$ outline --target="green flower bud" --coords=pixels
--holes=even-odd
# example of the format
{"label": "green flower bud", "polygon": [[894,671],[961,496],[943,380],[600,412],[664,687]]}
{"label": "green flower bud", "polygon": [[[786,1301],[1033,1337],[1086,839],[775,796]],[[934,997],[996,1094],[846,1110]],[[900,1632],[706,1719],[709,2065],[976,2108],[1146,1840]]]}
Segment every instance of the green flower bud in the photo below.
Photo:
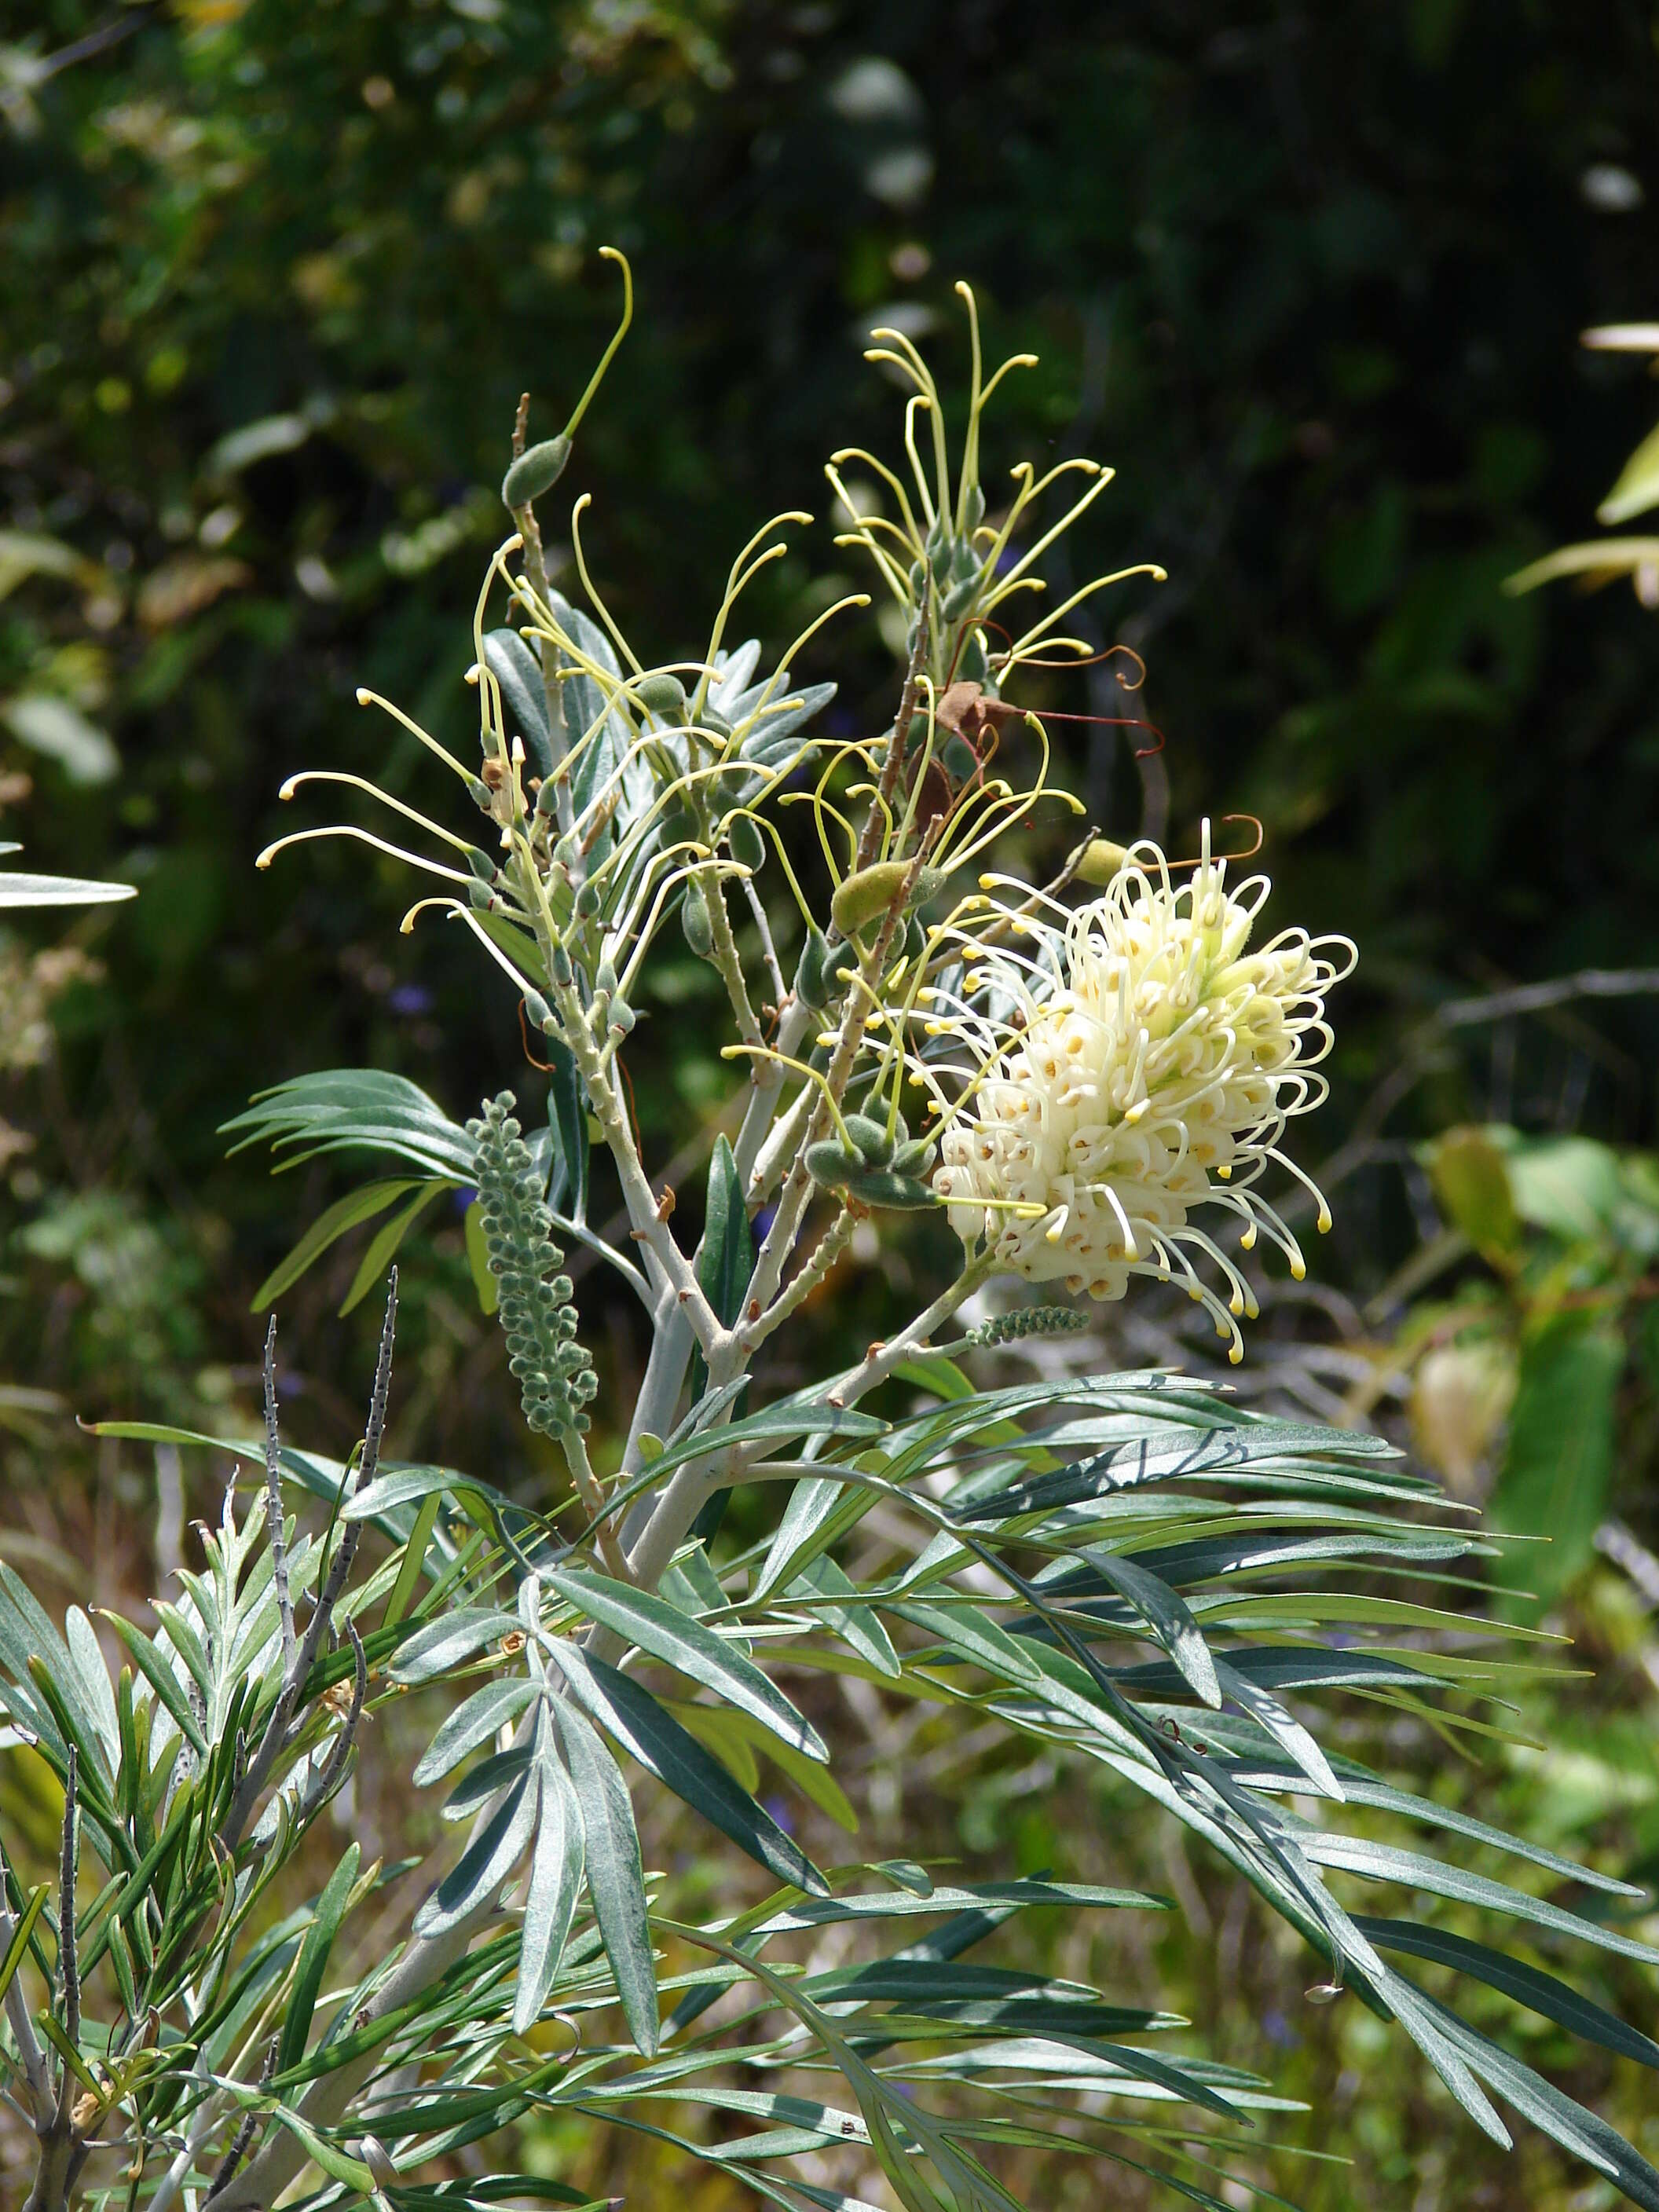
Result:
{"label": "green flower bud", "polygon": [[969,1340],[979,1346],[992,1346],[1034,1336],[1059,1335],[1079,1333],[1089,1326],[1087,1316],[1065,1306],[1041,1305],[1017,1309],[987,1321],[969,1332]]}
{"label": "green flower bud", "polygon": [[501,495],[505,505],[514,512],[528,505],[553,486],[567,465],[573,449],[571,439],[562,434],[529,448],[510,465],[501,483]]}

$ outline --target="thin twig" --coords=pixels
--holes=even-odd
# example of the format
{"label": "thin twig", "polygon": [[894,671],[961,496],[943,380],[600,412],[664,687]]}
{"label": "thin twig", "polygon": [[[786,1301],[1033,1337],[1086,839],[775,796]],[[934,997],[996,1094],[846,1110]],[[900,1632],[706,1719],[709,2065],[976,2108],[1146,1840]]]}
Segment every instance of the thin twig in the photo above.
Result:
{"label": "thin twig", "polygon": [[267,1525],[268,1539],[272,1559],[273,1582],[279,1609],[284,1672],[290,1668],[295,1656],[295,1637],[286,1548],[283,1506],[281,1492],[279,1439],[275,1363],[276,1320],[273,1312],[268,1330],[264,1362]]}
{"label": "thin twig", "polygon": [[321,1771],[307,1793],[301,1810],[308,1816],[329,1799],[341,1779],[356,1737],[367,1693],[368,1674],[366,1658],[356,1623],[349,1616],[343,1624],[354,1654],[354,1683],[350,1705],[341,1729]]}
{"label": "thin twig", "polygon": [[[226,2187],[247,2152],[258,2130],[270,2116],[251,2108],[243,2114],[230,2145],[210,2184],[204,2203],[210,2203]],[[270,2039],[258,2084],[262,2090],[272,2080],[282,2039],[279,2033]]]}
{"label": "thin twig", "polygon": [[1659,994],[1659,968],[1613,970],[1584,969],[1566,976],[1447,1003],[1438,1009],[1434,1018],[1440,1027],[1453,1028],[1491,1022],[1542,1010],[1582,998],[1607,999]]}
{"label": "thin twig", "polygon": [[[78,2049],[81,2022],[81,1996],[77,1955],[76,1886],[78,1869],[78,1753],[73,1741],[69,1745],[60,1859],[58,1966],[65,2036],[70,2046]],[[66,2060],[62,2068],[58,2104],[58,2124],[60,2129],[68,2125],[73,2100],[76,2077]]]}

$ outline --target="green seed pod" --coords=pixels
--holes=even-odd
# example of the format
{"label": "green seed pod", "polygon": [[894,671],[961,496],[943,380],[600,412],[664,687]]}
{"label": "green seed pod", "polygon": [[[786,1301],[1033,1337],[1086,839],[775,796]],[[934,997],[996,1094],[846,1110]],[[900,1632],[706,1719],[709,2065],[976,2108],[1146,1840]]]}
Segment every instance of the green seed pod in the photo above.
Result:
{"label": "green seed pod", "polygon": [[757,872],[763,867],[767,855],[766,838],[753,817],[748,814],[740,813],[732,816],[727,827],[727,841],[732,858],[752,872]]}
{"label": "green seed pod", "polygon": [[694,811],[683,799],[674,798],[664,805],[659,817],[659,831],[661,842],[665,846],[696,842],[700,826]]}
{"label": "green seed pod", "polygon": [[543,817],[550,817],[556,814],[559,787],[553,779],[548,778],[542,782],[538,791],[536,799],[536,812]]}
{"label": "green seed pod", "polygon": [[467,786],[470,796],[483,812],[489,813],[492,811],[493,799],[488,786],[480,779],[469,777]]}
{"label": "green seed pod", "polygon": [[555,1018],[545,1000],[534,990],[526,988],[523,994],[523,1000],[527,1019],[532,1026],[545,1033],[555,1026]]}
{"label": "green seed pod", "polygon": [[842,1188],[865,1172],[865,1164],[860,1153],[842,1145],[838,1139],[830,1139],[816,1142],[806,1148],[803,1162],[813,1181],[827,1188]]}
{"label": "green seed pod", "polygon": [[493,895],[488,884],[474,879],[467,884],[469,903],[476,909],[489,910],[493,902]]}
{"label": "green seed pod", "polygon": [[726,718],[706,707],[697,715],[695,726],[699,732],[721,740],[731,738],[732,726]]}
{"label": "green seed pod", "polygon": [[641,706],[660,719],[682,719],[686,702],[686,690],[679,678],[670,672],[665,672],[646,676],[635,685],[635,693]]}
{"label": "green seed pod", "polygon": [[929,573],[927,563],[921,559],[912,563],[908,573],[908,580],[913,599],[919,599],[926,587]]}
{"label": "green seed pod", "polygon": [[574,968],[568,951],[562,941],[553,945],[550,966],[553,980],[561,988],[569,988],[574,982]]}
{"label": "green seed pod", "polygon": [[941,616],[946,623],[955,623],[968,614],[978,598],[981,584],[980,572],[975,567],[966,577],[953,584],[941,601]]}
{"label": "green seed pod", "polygon": [[629,1033],[635,1026],[637,1018],[633,1010],[621,996],[613,996],[609,1012],[608,1025],[613,1034],[624,1036]]}
{"label": "green seed pod", "polygon": [[802,1004],[816,1012],[822,1012],[829,1003],[827,966],[830,949],[822,933],[814,925],[809,927],[798,963],[793,988],[794,995]]}
{"label": "green seed pod", "polygon": [[919,616],[913,618],[907,626],[905,641],[907,655],[914,655],[922,634],[922,620]]}
{"label": "green seed pod", "polygon": [[843,936],[850,939],[890,908],[902,886],[908,866],[903,861],[878,862],[851,875],[837,888],[831,902],[832,920]]}
{"label": "green seed pod", "polygon": [[591,881],[585,881],[575,896],[574,910],[578,917],[585,921],[591,920],[597,916],[600,908],[600,896],[597,886]]}
{"label": "green seed pod", "polygon": [[884,1121],[865,1114],[854,1112],[843,1115],[845,1127],[866,1167],[874,1169],[887,1169],[894,1156],[895,1141]]}
{"label": "green seed pod", "polygon": [[688,884],[680,909],[681,928],[688,946],[700,959],[709,960],[713,951],[713,924],[702,886],[696,882]]}
{"label": "green seed pod", "polygon": [[929,732],[929,719],[924,714],[913,715],[909,724],[906,741],[906,755],[919,752],[926,744]]}
{"label": "green seed pod", "polygon": [[951,572],[953,582],[959,584],[979,574],[980,562],[966,538],[957,542],[953,556]]}
{"label": "green seed pod", "polygon": [[[838,929],[850,939],[890,908],[909,872],[909,864],[902,861],[878,862],[850,876],[839,886],[832,899],[831,915]],[[937,894],[946,880],[941,871],[923,867],[917,875],[907,903],[921,907]]]}
{"label": "green seed pod", "polygon": [[899,1145],[895,1151],[890,1165],[895,1173],[909,1177],[920,1176],[929,1164],[935,1148],[934,1139],[924,1135]]}
{"label": "green seed pod", "polygon": [[594,977],[595,994],[603,993],[608,997],[614,996],[617,988],[617,977],[613,961],[608,956],[601,960]]}
{"label": "green seed pod", "polygon": [[529,448],[510,465],[501,483],[501,495],[505,506],[514,512],[528,505],[552,487],[566,466],[573,449],[572,441],[562,434]]}
{"label": "green seed pod", "polygon": [[848,1184],[849,1194],[870,1207],[890,1210],[927,1210],[938,1206],[941,1202],[927,1184],[914,1177],[890,1170],[869,1172],[854,1176]]}
{"label": "green seed pod", "polygon": [[969,532],[977,529],[983,521],[986,509],[986,499],[982,489],[976,483],[969,488],[964,502],[964,520]]}
{"label": "green seed pod", "polygon": [[1102,887],[1110,884],[1121,872],[1127,858],[1127,849],[1112,841],[1097,838],[1089,842],[1076,871],[1079,879],[1092,886]]}
{"label": "green seed pod", "polygon": [[950,579],[956,550],[954,542],[948,532],[942,528],[937,546],[932,546],[930,532],[930,563],[936,583],[943,588]]}
{"label": "green seed pod", "polygon": [[483,884],[493,884],[498,870],[495,856],[477,848],[468,848],[467,863],[474,877]]}
{"label": "green seed pod", "polygon": [[988,675],[988,662],[981,633],[975,628],[966,635],[957,662],[957,680],[982,684]]}

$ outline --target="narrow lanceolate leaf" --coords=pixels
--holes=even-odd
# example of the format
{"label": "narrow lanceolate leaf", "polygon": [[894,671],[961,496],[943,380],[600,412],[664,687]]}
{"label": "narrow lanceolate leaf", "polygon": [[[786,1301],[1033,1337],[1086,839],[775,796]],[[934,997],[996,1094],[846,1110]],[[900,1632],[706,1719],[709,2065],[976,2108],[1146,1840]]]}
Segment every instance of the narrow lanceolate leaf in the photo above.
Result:
{"label": "narrow lanceolate leaf", "polygon": [[1297,1838],[1305,1856],[1316,1865],[1409,1887],[1504,1913],[1644,1963],[1659,1963],[1659,1949],[1503,1884],[1417,1853],[1356,1837],[1330,1833],[1310,1833]]}
{"label": "narrow lanceolate leaf", "polygon": [[1258,1686],[1224,1659],[1213,1662],[1218,1681],[1226,1696],[1238,1705],[1271,1735],[1307,1777],[1318,1793],[1342,1802],[1345,1793],[1325,1755],[1311,1735],[1277,1698]]}
{"label": "narrow lanceolate leaf", "polygon": [[374,1181],[351,1193],[325,1211],[261,1284],[252,1300],[252,1310],[261,1311],[292,1286],[332,1244],[355,1227],[382,1212],[418,1186],[412,1178]]}
{"label": "narrow lanceolate leaf", "polygon": [[284,2016],[276,2071],[282,2074],[300,2064],[304,2057],[310,2027],[336,1936],[343,1918],[351,1887],[356,1880],[361,1855],[358,1843],[350,1843],[320,1896],[301,1949],[293,1986]]}
{"label": "narrow lanceolate leaf", "polygon": [[575,1700],[650,1772],[778,1878],[819,1895],[829,1893],[823,1876],[771,1816],[736,1784],[726,1768],[638,1683],[602,1661],[583,1656],[567,1643],[551,1647]]}
{"label": "narrow lanceolate leaf", "polygon": [[538,2017],[563,1955],[579,1894],[586,1857],[581,1814],[576,1792],[553,1747],[550,1726],[544,1713],[538,1723],[537,1773],[540,1793],[537,1831],[524,1915],[517,1993],[514,2014],[514,2032],[523,2035]]}
{"label": "narrow lanceolate leaf", "polygon": [[392,1261],[410,1230],[439,1195],[457,1187],[453,1180],[433,1180],[422,1184],[406,1206],[377,1231],[369,1243],[337,1313],[343,1318],[381,1282]]}
{"label": "narrow lanceolate leaf", "polygon": [[30,1894],[0,1966],[0,2002],[3,2000],[19,1968],[49,1894],[50,1885],[43,1883],[36,1887]]}
{"label": "narrow lanceolate leaf", "polygon": [[428,1680],[462,1663],[501,1638],[519,1631],[518,1617],[511,1613],[490,1608],[468,1608],[444,1615],[417,1632],[403,1646],[392,1671],[393,1680],[413,1684]]}
{"label": "narrow lanceolate leaf", "polygon": [[105,1613],[185,1737],[200,1758],[205,1759],[209,1748],[183,1689],[164,1656],[142,1631],[113,1613]]}
{"label": "narrow lanceolate leaf", "polygon": [[840,1636],[854,1651],[890,1679],[897,1679],[902,1671],[890,1640],[875,1609],[862,1602],[857,1586],[828,1554],[817,1558],[789,1584],[788,1597],[811,1596],[812,1619]]}
{"label": "narrow lanceolate leaf", "polygon": [[828,1748],[818,1734],[759,1668],[716,1633],[668,1602],[592,1571],[551,1571],[545,1578],[572,1606],[647,1653],[667,1663],[759,1721],[793,1747],[821,1762],[828,1761]]}
{"label": "narrow lanceolate leaf", "polygon": [[414,1599],[441,1504],[441,1493],[433,1491],[421,1503],[405,1546],[398,1572],[380,1623],[383,1631],[394,1626],[406,1615]]}
{"label": "narrow lanceolate leaf", "polygon": [[537,1692],[534,1685],[523,1677],[489,1683],[460,1703],[446,1718],[414,1770],[412,1778],[419,1787],[441,1778],[483,1743],[493,1737],[501,1726],[516,1719]]}
{"label": "narrow lanceolate leaf", "polygon": [[1215,1665],[1196,1622],[1184,1601],[1159,1578],[1133,1561],[1099,1547],[1088,1547],[1082,1554],[1144,1621],[1202,1702],[1213,1710],[1221,1707],[1222,1695]]}
{"label": "narrow lanceolate leaf", "polygon": [[520,1859],[534,1824],[538,1797],[527,1774],[509,1788],[493,1813],[484,1820],[456,1865],[421,1906],[413,1923],[416,1934],[428,1937],[442,1934],[492,1898]]}
{"label": "narrow lanceolate leaf", "polygon": [[1469,2066],[1516,2110],[1550,2137],[1615,2183],[1626,2197],[1649,2212],[1659,2212],[1659,2172],[1602,2121],[1431,1999],[1419,2000],[1433,2014],[1448,2041],[1463,2056]]}
{"label": "narrow lanceolate leaf", "polygon": [[1556,1978],[1469,1938],[1422,1923],[1356,1916],[1355,1923],[1378,1948],[1407,1954],[1468,1973],[1581,2037],[1659,2070],[1659,2045]]}
{"label": "narrow lanceolate leaf", "polygon": [[586,1874],[595,1916],[631,2036],[642,2056],[655,2057],[659,2039],[658,1999],[639,1842],[629,1795],[619,1766],[597,1733],[572,1705],[555,1701],[559,1735],[579,1808],[583,1833]]}

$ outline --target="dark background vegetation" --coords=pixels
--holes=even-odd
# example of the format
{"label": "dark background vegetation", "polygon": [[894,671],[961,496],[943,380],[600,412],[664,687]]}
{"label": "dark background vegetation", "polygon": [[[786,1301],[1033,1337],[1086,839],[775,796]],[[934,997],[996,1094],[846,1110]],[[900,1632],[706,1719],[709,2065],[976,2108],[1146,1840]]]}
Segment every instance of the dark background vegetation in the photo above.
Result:
{"label": "dark background vegetation", "polygon": [[[1042,368],[1007,386],[991,465],[1092,451],[1119,471],[1079,538],[1077,571],[1151,558],[1171,576],[1101,601],[1100,621],[1146,657],[1140,702],[1069,678],[1032,696],[1069,713],[1145,713],[1169,740],[1143,778],[1120,730],[1069,723],[1067,777],[1113,836],[1152,826],[1190,850],[1201,813],[1259,815],[1279,917],[1352,934],[1364,964],[1340,1001],[1335,1096],[1304,1158],[1344,1152],[1337,1234],[1317,1255],[1330,1310],[1269,1314],[1266,1344],[1340,1340],[1327,1391],[1389,1373],[1420,1249],[1445,1227],[1413,1139],[1487,1119],[1645,1149],[1655,1142],[1656,1002],[1638,996],[1424,1042],[1445,1001],[1510,983],[1659,959],[1659,637],[1630,592],[1509,598],[1502,579],[1589,520],[1656,408],[1641,361],[1581,352],[1582,326],[1658,313],[1659,56],[1650,9],[1469,0],[1293,4],[620,5],[614,0],[189,0],[146,8],[17,0],[0,12],[0,828],[38,865],[138,883],[131,907],[6,937],[6,1254],[0,1352],[11,1554],[100,1597],[147,1584],[155,1471],[78,1437],[65,1411],[240,1425],[252,1401],[254,1286],[342,1182],[320,1167],[276,1181],[215,1133],[257,1087],[313,1067],[374,1063],[412,1075],[460,1118],[505,1080],[534,1097],[509,1000],[442,931],[398,939],[409,878],[356,846],[312,846],[256,875],[253,854],[297,818],[275,793],[302,765],[343,766],[435,801],[414,744],[352,701],[367,683],[464,744],[471,605],[487,551],[507,526],[495,494],[520,390],[540,435],[560,426],[616,315],[605,241],[633,257],[639,316],[554,501],[591,489],[590,558],[625,627],[663,658],[697,648],[733,552],[772,506],[827,507],[821,461],[844,443],[896,449],[894,393],[859,358],[870,323],[900,314],[959,391],[967,362],[952,280],[975,283],[991,351],[1038,351]],[[1589,2205],[1559,2161],[1492,2165],[1409,2067],[1378,2073],[1365,2021],[1300,2010],[1298,1974],[1208,1869],[1163,1869],[1152,1839],[1146,1878],[1193,1885],[1215,1942],[1164,1952],[1176,2002],[1321,2106],[1302,2139],[1360,2156],[1358,2172],[1279,2178],[1317,2203]],[[1636,1596],[1598,1568],[1567,1617],[1603,1686],[1532,1718],[1581,1759],[1544,1823],[1659,1871],[1652,1695]],[[402,1448],[534,1484],[454,1219],[409,1246]],[[296,1424],[324,1449],[349,1437],[375,1304],[332,1320],[360,1250],[346,1246],[284,1302],[286,1385]],[[1654,1338],[1640,1238],[1589,1279],[1619,1291],[1604,1486],[1648,1539]],[[688,958],[629,1054],[648,1146],[663,1158],[711,1115],[703,977]],[[997,1776],[957,1773],[908,1821],[1085,1876],[1113,1860],[1094,1822],[1067,1834]],[[823,520],[757,590],[749,623],[781,641],[850,574]],[[802,671],[837,677],[844,727],[891,714],[893,662],[873,628],[836,629]],[[641,1347],[589,1279],[596,1353],[624,1403]],[[1646,2088],[1610,2065],[1577,2090],[1637,2116]],[[1634,1977],[1612,1993],[1650,2026],[1654,1992]],[[1495,1788],[1536,1798],[1536,1770],[1512,1759]],[[1499,1269],[1522,1345],[1535,1308]]]}

